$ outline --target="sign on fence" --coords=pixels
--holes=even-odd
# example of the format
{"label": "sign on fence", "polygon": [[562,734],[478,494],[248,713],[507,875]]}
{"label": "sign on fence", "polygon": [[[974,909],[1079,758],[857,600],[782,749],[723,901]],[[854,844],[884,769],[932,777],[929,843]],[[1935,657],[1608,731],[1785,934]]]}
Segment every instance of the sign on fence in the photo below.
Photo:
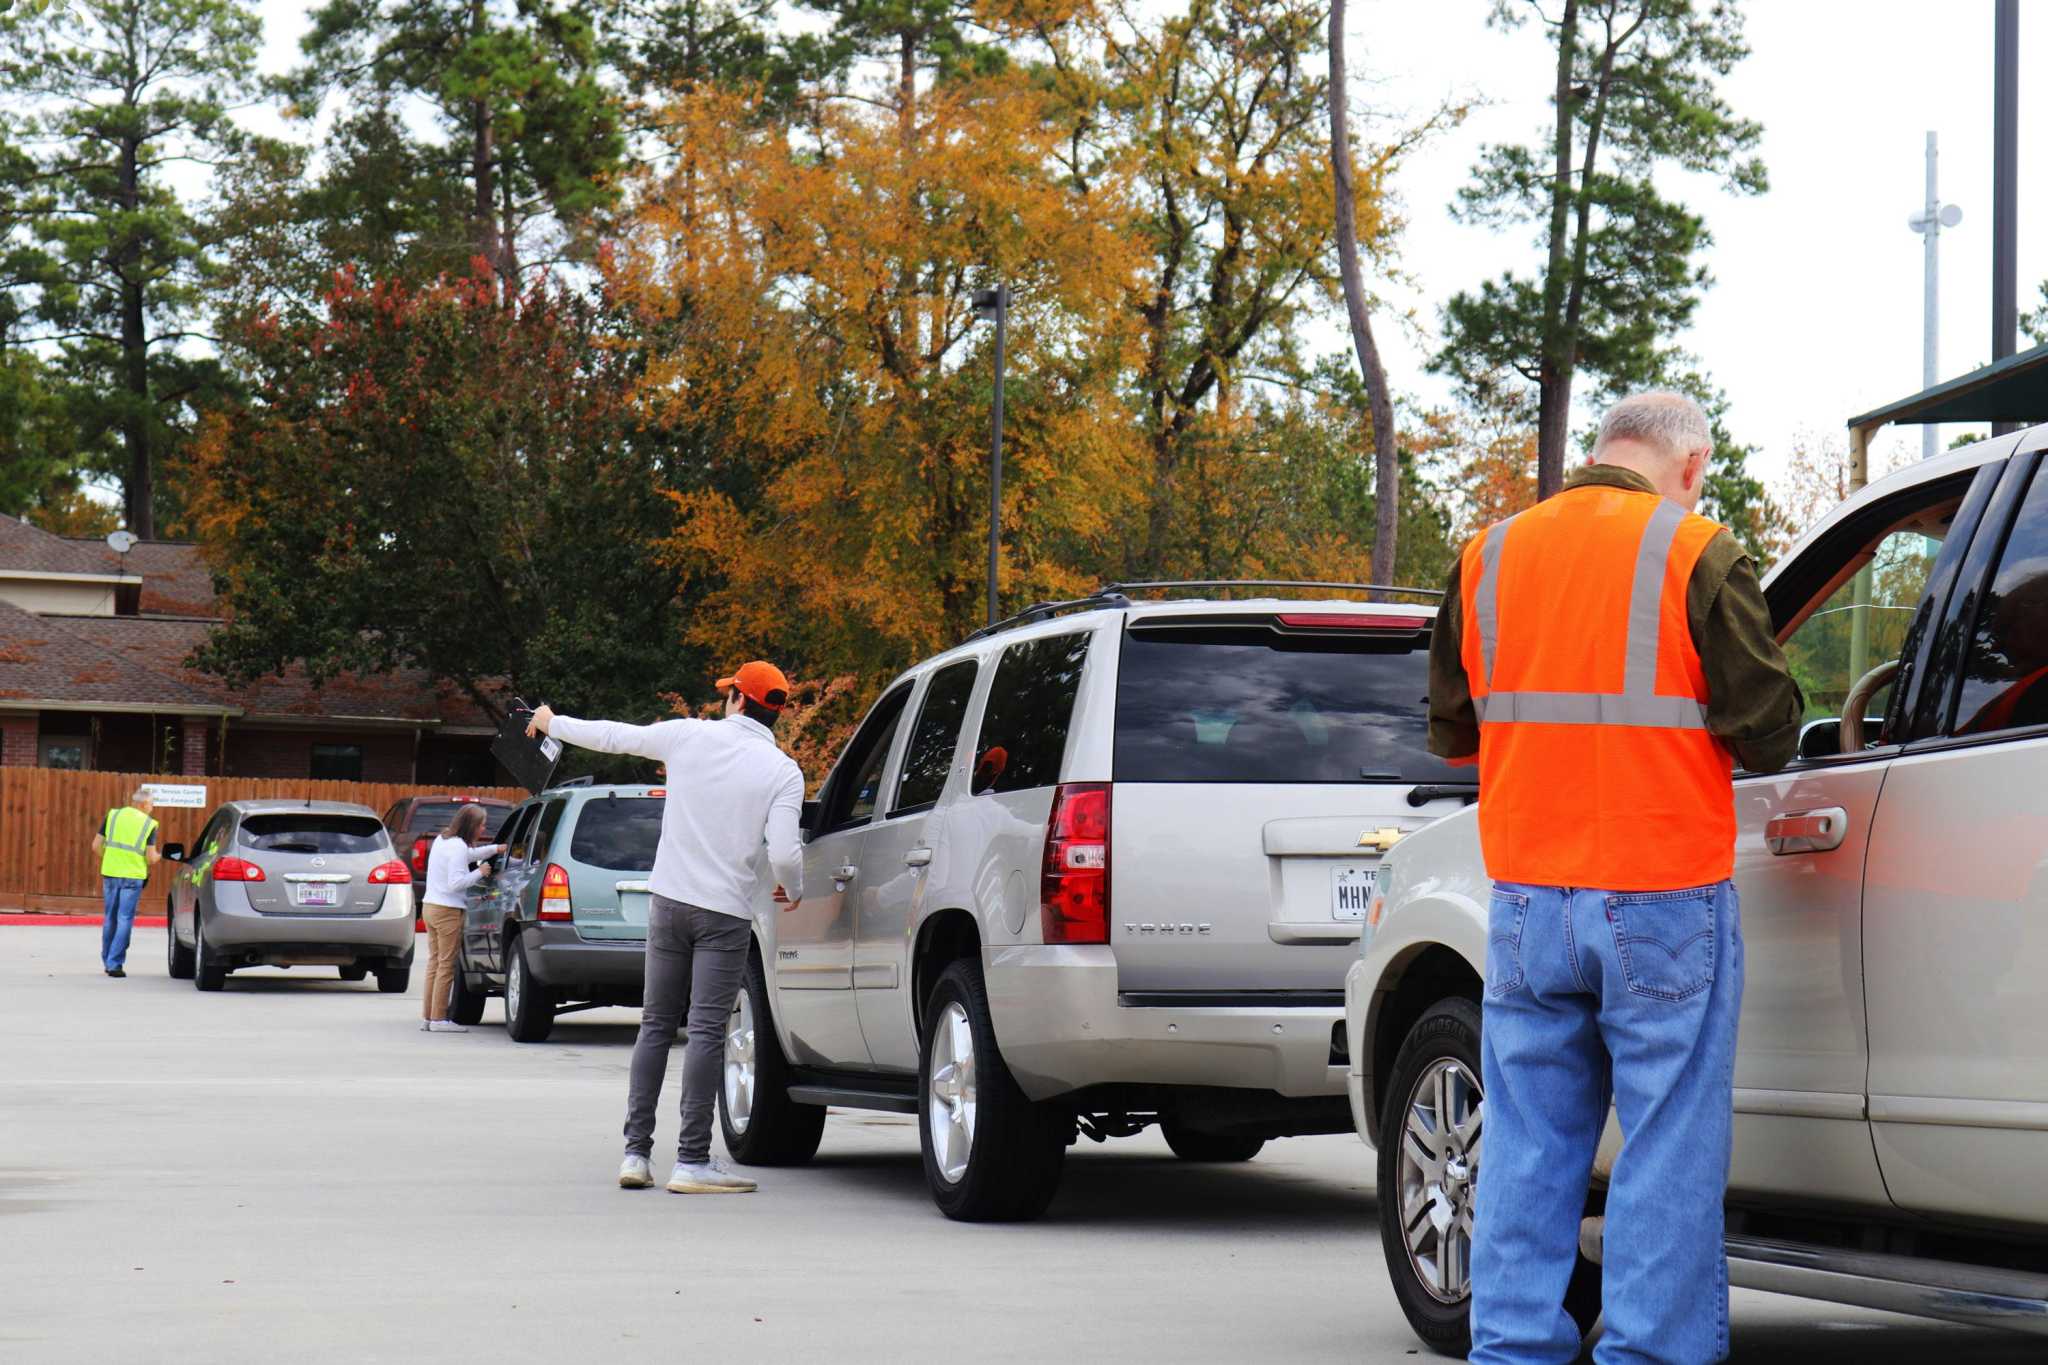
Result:
{"label": "sign on fence", "polygon": [[200,784],[143,783],[141,788],[151,793],[156,807],[202,809],[206,807],[206,785]]}

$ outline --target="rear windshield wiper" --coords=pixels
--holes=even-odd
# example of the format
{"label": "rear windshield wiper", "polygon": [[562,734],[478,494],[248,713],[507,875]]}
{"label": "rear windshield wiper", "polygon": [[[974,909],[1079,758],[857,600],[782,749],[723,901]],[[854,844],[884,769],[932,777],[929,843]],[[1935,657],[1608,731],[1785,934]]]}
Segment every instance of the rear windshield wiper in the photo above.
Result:
{"label": "rear windshield wiper", "polygon": [[1478,782],[1465,783],[1437,783],[1417,785],[1408,792],[1407,801],[1413,807],[1420,807],[1433,800],[1449,797],[1463,798],[1468,805],[1477,798],[1479,791]]}

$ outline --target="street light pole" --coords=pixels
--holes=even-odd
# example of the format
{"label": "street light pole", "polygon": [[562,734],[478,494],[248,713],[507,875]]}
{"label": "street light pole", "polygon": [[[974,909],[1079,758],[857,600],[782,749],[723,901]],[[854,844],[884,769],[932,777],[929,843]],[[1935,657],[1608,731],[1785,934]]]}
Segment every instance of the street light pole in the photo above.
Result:
{"label": "street light pole", "polygon": [[[1958,226],[1962,216],[1960,208],[1954,205],[1941,206],[1937,188],[1937,134],[1930,130],[1926,135],[1926,189],[1923,209],[1909,219],[1908,227],[1924,238],[1923,390],[1932,388],[1938,381],[1939,313],[1939,239],[1942,228]],[[1938,424],[1923,424],[1923,458],[1932,458],[1938,451]]]}
{"label": "street light pole", "polygon": [[994,365],[990,480],[991,484],[987,576],[987,612],[989,625],[999,620],[998,585],[1001,519],[1002,472],[1007,312],[1011,296],[1005,283],[993,289],[977,291],[973,301],[977,316],[985,320],[992,318],[995,324]]}

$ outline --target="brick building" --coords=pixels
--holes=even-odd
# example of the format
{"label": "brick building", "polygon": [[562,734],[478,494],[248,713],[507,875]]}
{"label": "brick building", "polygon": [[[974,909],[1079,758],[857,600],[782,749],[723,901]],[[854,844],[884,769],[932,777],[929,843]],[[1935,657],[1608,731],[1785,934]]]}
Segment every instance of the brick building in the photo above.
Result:
{"label": "brick building", "polygon": [[211,578],[192,544],[140,541],[124,557],[98,541],[62,538],[11,517],[0,516],[0,764],[203,775],[488,785],[505,779],[487,751],[494,727],[471,699],[420,674],[344,676],[316,689],[298,668],[236,690],[184,664],[219,618]]}

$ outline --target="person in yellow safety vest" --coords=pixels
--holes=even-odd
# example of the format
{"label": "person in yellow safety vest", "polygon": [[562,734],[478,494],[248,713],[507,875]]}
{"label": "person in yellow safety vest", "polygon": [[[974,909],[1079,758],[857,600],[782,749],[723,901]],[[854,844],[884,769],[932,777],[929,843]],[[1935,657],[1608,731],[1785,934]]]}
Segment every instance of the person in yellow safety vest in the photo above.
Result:
{"label": "person in yellow safety vest", "polygon": [[153,795],[147,788],[137,788],[127,806],[109,810],[92,838],[92,850],[101,856],[104,910],[101,956],[104,970],[109,977],[125,978],[124,965],[139,899],[151,867],[161,856],[156,843],[159,823],[152,817]]}

